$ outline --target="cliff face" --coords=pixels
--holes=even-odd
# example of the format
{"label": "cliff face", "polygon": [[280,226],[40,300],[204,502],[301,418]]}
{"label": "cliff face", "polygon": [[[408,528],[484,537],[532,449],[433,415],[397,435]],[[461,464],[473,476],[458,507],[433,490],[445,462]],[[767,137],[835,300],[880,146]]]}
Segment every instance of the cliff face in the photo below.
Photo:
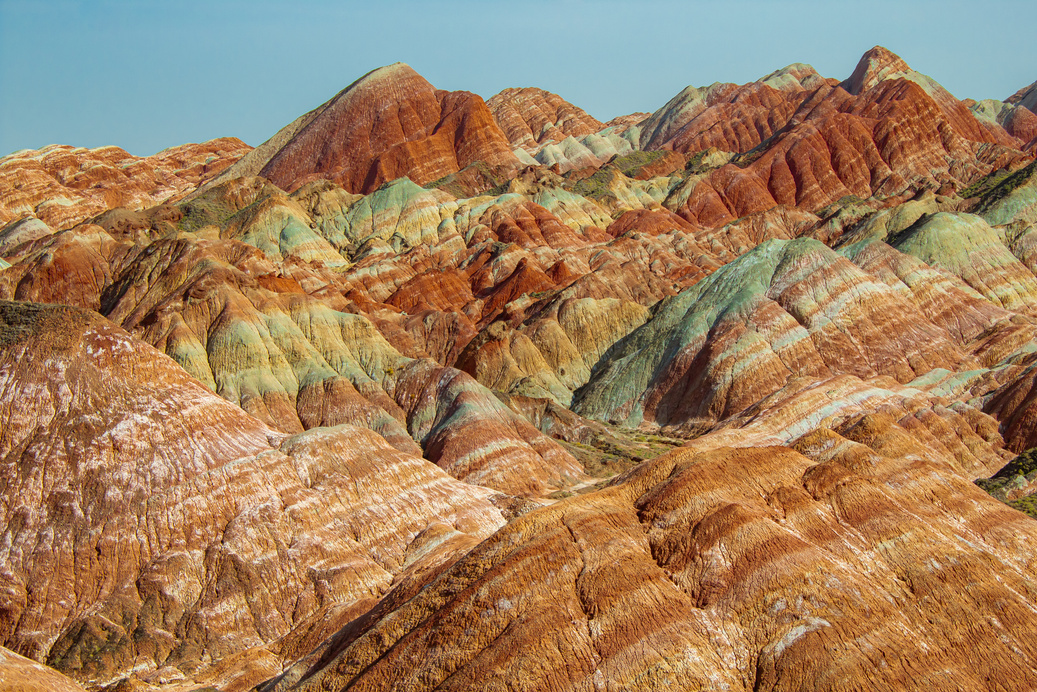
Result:
{"label": "cliff face", "polygon": [[1006,101],[960,101],[884,48],[871,49],[843,82],[796,63],[750,84],[686,88],[659,110],[602,123],[551,92],[510,88],[491,98],[438,90],[402,63],[373,71],[254,149],[223,139],[135,159],[116,149],[18,152],[0,163],[0,308],[0,637],[0,680],[17,686],[44,674],[53,688],[196,690],[383,689],[798,689],[1035,687],[1033,521],[974,486],[1027,509],[1035,479],[1016,454],[1037,444],[1037,234],[1036,124],[1025,89]]}

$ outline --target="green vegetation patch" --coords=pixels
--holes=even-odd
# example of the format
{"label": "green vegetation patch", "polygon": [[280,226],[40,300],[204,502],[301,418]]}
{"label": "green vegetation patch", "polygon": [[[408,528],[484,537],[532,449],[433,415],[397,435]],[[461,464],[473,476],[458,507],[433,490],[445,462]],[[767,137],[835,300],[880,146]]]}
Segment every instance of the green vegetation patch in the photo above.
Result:
{"label": "green vegetation patch", "polygon": [[209,225],[225,228],[228,221],[236,213],[233,208],[210,197],[203,196],[179,205],[183,215],[178,224],[181,231],[195,232]]}
{"label": "green vegetation patch", "polygon": [[634,177],[646,166],[658,160],[667,153],[663,151],[635,151],[623,156],[615,157],[611,162],[620,172],[629,177]]}
{"label": "green vegetation patch", "polygon": [[1008,502],[1007,504],[1017,510],[1033,518],[1037,519],[1037,496],[1033,495]]}
{"label": "green vegetation patch", "polygon": [[1032,517],[1037,519],[1037,493],[1013,500],[1004,500],[1007,493],[1013,489],[1023,487],[1037,475],[1037,447],[1024,451],[989,478],[975,480],[974,483],[993,497]]}
{"label": "green vegetation patch", "polygon": [[1009,177],[1010,173],[1004,170],[995,171],[984,177],[963,188],[958,192],[958,196],[963,199],[968,199],[974,197],[981,197],[988,193],[1007,178]]}
{"label": "green vegetation patch", "polygon": [[610,184],[613,178],[615,168],[610,165],[606,165],[597,171],[592,175],[577,182],[572,188],[573,192],[587,198],[600,199],[610,195],[614,196]]}
{"label": "green vegetation patch", "polygon": [[[1004,171],[998,171],[962,191],[959,196],[965,199],[972,196],[981,196],[981,201],[973,213],[981,215],[988,211],[998,202],[1032,178],[1037,171],[1037,160],[1011,174]],[[977,192],[967,194],[975,188]]]}
{"label": "green vegetation patch", "polygon": [[1032,473],[1037,472],[1037,447],[1023,452],[997,472],[992,478],[1014,478],[1019,475],[1028,476]]}
{"label": "green vegetation patch", "polygon": [[510,180],[481,161],[476,161],[457,172],[449,174],[427,184],[422,187],[429,190],[441,190],[458,199],[481,195],[487,195],[498,196],[507,192]]}
{"label": "green vegetation patch", "polygon": [[74,341],[74,334],[86,324],[86,313],[68,306],[14,301],[0,301],[0,350],[32,338],[57,346]]}

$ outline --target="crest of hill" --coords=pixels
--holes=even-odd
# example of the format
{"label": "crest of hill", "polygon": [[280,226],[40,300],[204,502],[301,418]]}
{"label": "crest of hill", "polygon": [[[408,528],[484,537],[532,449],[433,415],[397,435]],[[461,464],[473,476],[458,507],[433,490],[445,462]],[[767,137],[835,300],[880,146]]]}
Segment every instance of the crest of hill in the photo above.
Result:
{"label": "crest of hill", "polygon": [[1037,113],[1037,80],[1035,82],[1021,89],[1005,101],[1008,103],[1023,106],[1033,112]]}
{"label": "crest of hill", "polygon": [[258,173],[289,192],[317,179],[328,179],[355,193],[369,193],[387,181],[406,176],[421,185],[451,174],[477,161],[496,169],[514,170],[519,165],[503,132],[498,127],[484,101],[472,92],[449,92],[436,89],[408,65],[397,63],[369,72],[321,106],[295,120],[221,176],[221,180]]}
{"label": "crest of hill", "polygon": [[556,94],[539,88],[507,88],[486,101],[497,123],[504,132],[512,145],[534,148],[551,141],[561,142],[570,136],[579,137],[603,130],[606,125]]}

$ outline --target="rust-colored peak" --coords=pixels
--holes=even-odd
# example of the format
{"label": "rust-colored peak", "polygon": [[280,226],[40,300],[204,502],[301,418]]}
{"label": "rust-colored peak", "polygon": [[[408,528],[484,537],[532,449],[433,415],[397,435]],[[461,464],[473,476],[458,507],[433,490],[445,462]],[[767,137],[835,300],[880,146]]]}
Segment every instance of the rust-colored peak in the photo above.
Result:
{"label": "rust-colored peak", "polygon": [[879,83],[900,73],[906,73],[911,71],[910,66],[896,54],[881,46],[875,46],[863,55],[849,79],[840,84],[847,91],[853,94],[858,95]]}

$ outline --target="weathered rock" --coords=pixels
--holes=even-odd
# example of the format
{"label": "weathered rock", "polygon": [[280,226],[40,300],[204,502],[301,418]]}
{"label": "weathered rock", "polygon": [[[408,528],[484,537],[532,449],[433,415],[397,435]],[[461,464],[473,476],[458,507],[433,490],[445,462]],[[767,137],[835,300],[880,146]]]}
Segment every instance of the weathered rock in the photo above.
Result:
{"label": "weathered rock", "polygon": [[115,146],[89,149],[54,144],[39,150],[24,150],[0,158],[0,225],[19,218],[34,217],[56,229],[65,229],[114,207],[145,208],[170,199],[177,199],[218,174],[249,151],[250,147],[236,138],[222,138],[199,144],[188,144],[168,149],[149,157],[136,157]]}
{"label": "weathered rock", "polygon": [[407,65],[397,63],[368,73],[312,112],[300,118],[239,162],[238,168],[227,170],[227,176],[260,175],[291,192],[316,179],[331,180],[353,193],[374,191],[384,182],[405,176],[419,184],[429,183],[480,160],[490,166],[514,170],[519,164],[482,98],[469,92],[439,92]]}
{"label": "weathered rock", "polygon": [[778,390],[794,377],[827,378],[840,372],[865,377],[887,374],[904,383],[937,367],[956,369],[968,359],[947,333],[927,320],[916,306],[814,240],[779,241],[770,240],[659,307],[651,320],[619,343],[611,359],[582,393],[575,410],[585,416],[637,425],[643,422],[697,430],[737,413]]}
{"label": "weathered rock", "polygon": [[561,142],[570,136],[578,137],[594,133],[604,129],[605,125],[556,94],[537,88],[508,88],[492,97],[486,102],[496,121],[512,145],[534,151],[547,141]]}
{"label": "weathered rock", "polygon": [[83,688],[70,679],[51,669],[4,648],[0,647],[0,689],[4,692],[83,692]]}
{"label": "weathered rock", "polygon": [[488,502],[493,492],[456,482],[427,461],[398,452],[373,433],[349,426],[316,430],[290,438],[278,433],[211,393],[163,355],[94,314],[72,308],[0,302],[0,390],[5,398],[0,454],[7,479],[1,563],[5,577],[0,620],[3,644],[95,684],[171,665],[190,676],[213,661],[260,646],[264,663],[248,675],[270,675],[294,631],[304,632],[380,594],[421,556],[426,567],[473,543],[421,538],[431,526],[481,539],[503,523],[499,512]]}
{"label": "weathered rock", "polygon": [[[793,689],[805,678],[821,689],[856,689],[862,681],[905,690],[952,686],[981,690],[994,681],[1009,688],[1033,676],[1033,562],[1024,546],[1037,529],[1030,519],[999,504],[939,463],[890,459],[831,433],[802,440],[797,447],[812,459],[786,448],[674,453],[642,465],[611,488],[519,517],[420,591],[412,586],[394,591],[365,617],[339,632],[321,651],[304,659],[261,690],[369,689],[506,688],[518,679],[537,689],[658,689],[665,687]],[[986,626],[962,628],[958,612],[973,612]]]}

